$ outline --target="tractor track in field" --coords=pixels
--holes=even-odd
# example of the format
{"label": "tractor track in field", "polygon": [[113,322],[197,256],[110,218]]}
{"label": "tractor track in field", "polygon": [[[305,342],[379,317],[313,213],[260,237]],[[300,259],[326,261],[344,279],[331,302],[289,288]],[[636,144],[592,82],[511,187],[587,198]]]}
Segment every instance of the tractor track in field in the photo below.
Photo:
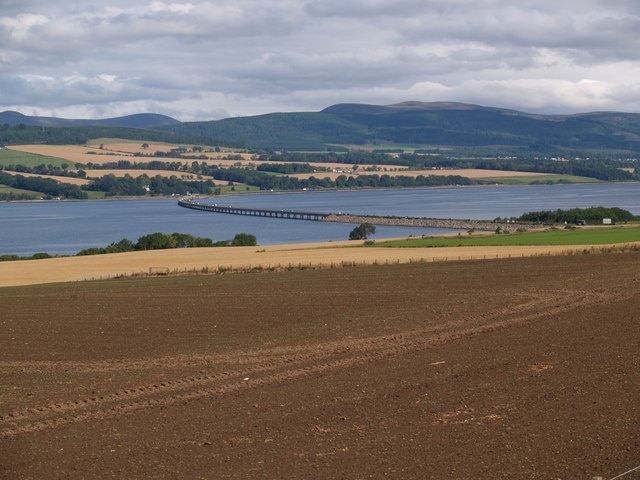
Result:
{"label": "tractor track in field", "polygon": [[[402,355],[434,345],[465,337],[495,331],[578,308],[585,308],[597,304],[622,301],[633,294],[623,288],[613,288],[606,291],[569,289],[552,292],[531,292],[515,297],[511,305],[497,308],[484,314],[447,320],[436,325],[398,333],[315,344],[254,350],[230,354],[163,357],[148,360],[81,362],[0,362],[0,371],[20,369],[25,372],[40,372],[44,370],[95,373],[109,371],[144,371],[162,368],[175,378],[71,400],[62,400],[43,405],[29,407],[0,414],[0,438],[8,438],[27,433],[57,428],[66,425],[115,417],[140,411],[182,404],[201,398],[221,396],[234,392],[316,376],[328,371],[366,364]],[[185,374],[185,369],[200,372],[196,374]]]}

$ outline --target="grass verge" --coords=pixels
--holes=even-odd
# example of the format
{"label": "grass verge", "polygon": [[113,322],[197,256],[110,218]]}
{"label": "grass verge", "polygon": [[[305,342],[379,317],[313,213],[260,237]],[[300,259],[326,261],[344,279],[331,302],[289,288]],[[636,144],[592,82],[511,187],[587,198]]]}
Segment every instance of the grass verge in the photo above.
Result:
{"label": "grass verge", "polygon": [[556,245],[599,245],[636,242],[640,241],[640,227],[598,227],[600,228],[552,229],[544,231],[507,234],[479,235],[460,235],[453,237],[433,237],[411,238],[403,240],[375,242],[375,246],[390,247],[442,247],[465,246],[493,246]]}

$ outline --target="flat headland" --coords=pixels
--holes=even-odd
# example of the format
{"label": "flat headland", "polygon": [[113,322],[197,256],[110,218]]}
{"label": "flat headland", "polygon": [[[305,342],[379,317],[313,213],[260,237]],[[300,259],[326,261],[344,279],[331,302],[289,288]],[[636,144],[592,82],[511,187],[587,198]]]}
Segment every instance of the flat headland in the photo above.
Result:
{"label": "flat headland", "polygon": [[331,214],[323,219],[328,222],[361,224],[366,223],[375,225],[436,228],[462,230],[494,231],[499,227],[503,230],[531,230],[541,228],[538,224],[519,222],[509,222],[505,221],[468,219],[450,219],[418,217],[390,216],[356,215],[350,214]]}

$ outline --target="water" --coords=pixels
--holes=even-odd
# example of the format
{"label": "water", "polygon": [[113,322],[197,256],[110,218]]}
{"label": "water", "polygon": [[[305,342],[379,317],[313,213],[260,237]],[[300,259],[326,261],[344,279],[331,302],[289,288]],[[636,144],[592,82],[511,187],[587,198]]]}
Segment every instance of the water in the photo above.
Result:
{"label": "water", "polygon": [[[232,239],[235,234],[242,232],[256,235],[259,245],[345,240],[355,225],[216,214],[178,207],[175,199],[65,202],[32,202],[0,203],[0,254],[27,256],[40,252],[55,254],[74,254],[85,248],[102,247],[126,237],[135,242],[140,236],[156,232],[179,232],[212,239],[216,241]],[[517,216],[530,211],[597,206],[620,207],[640,216],[640,184],[635,183],[576,185],[462,187],[423,189],[255,194],[211,199],[212,203],[252,207],[323,212],[402,216],[418,216],[442,218],[482,219]],[[430,235],[444,232],[438,229],[391,227],[379,226],[372,238],[376,239],[414,235]]]}

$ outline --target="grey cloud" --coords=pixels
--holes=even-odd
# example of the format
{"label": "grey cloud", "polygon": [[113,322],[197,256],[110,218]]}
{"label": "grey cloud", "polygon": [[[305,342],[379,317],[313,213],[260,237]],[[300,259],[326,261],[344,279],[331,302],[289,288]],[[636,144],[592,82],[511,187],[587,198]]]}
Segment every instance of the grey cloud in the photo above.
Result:
{"label": "grey cloud", "polygon": [[45,2],[38,0],[4,0],[0,16],[0,110],[10,106],[124,113],[125,109],[150,108],[181,118],[195,119],[200,115],[249,114],[296,109],[318,109],[340,101],[373,101],[386,104],[404,100],[456,100],[484,104],[499,102],[510,108],[597,108],[618,105],[638,89],[640,9],[636,1],[572,0],[447,0],[314,0],[304,3],[297,0],[165,0],[103,0]]}
{"label": "grey cloud", "polygon": [[305,11],[310,15],[314,17],[349,17],[356,18],[386,16],[395,17],[400,17],[414,14],[427,8],[432,8],[432,2],[423,0],[376,0],[372,1],[362,0],[353,0],[349,1],[337,0],[315,0],[305,4]]}

